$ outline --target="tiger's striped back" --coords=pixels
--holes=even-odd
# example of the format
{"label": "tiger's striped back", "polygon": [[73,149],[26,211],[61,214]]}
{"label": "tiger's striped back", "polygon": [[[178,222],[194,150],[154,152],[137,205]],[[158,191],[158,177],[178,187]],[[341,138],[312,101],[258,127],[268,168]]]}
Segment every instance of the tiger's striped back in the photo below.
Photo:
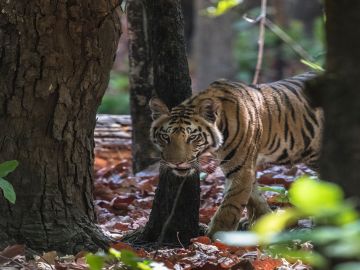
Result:
{"label": "tiger's striped back", "polygon": [[323,122],[323,114],[321,109],[313,109],[310,105],[306,97],[303,93],[304,86],[304,82],[309,79],[314,77],[314,74],[308,73],[268,84],[259,85],[260,91],[263,97],[263,102],[266,112],[262,120],[264,128],[262,145],[258,162],[260,163],[267,162],[271,162],[279,164],[289,164],[304,163],[310,166],[315,167],[319,157],[321,142]]}

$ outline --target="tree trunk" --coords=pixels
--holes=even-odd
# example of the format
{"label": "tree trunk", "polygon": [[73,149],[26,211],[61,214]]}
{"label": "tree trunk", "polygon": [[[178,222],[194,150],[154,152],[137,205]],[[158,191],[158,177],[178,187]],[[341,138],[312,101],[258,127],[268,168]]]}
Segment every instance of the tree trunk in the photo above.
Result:
{"label": "tree trunk", "polygon": [[184,20],[184,34],[185,38],[186,50],[188,55],[191,55],[192,51],[192,41],[194,29],[195,7],[194,8],[195,5],[193,0],[181,0],[182,11]]}
{"label": "tree trunk", "polygon": [[[182,101],[191,96],[191,84],[185,50],[184,29],[180,1],[158,0],[151,0],[147,9],[151,12],[150,21],[150,34],[152,51],[154,74],[154,88],[158,97],[159,97],[171,108],[181,103]],[[156,193],[151,214],[148,222],[144,230],[143,237],[149,241],[157,241],[161,240],[164,243],[175,243],[179,244],[179,241],[185,245],[189,243],[191,238],[197,236],[199,231],[199,214],[200,198],[199,175],[195,173],[192,177],[184,178],[179,178],[174,176],[171,172],[166,172],[160,169],[160,180]],[[184,185],[173,216],[170,222],[163,239],[159,239],[166,220],[169,216],[182,181],[185,181]]]}
{"label": "tree trunk", "polygon": [[120,32],[118,16],[115,9],[119,1],[91,1],[87,0],[61,1],[34,0],[29,2],[1,0],[0,27],[0,127],[0,162],[16,159],[20,164],[17,170],[6,178],[14,185],[17,196],[16,205],[10,204],[0,195],[0,247],[14,242],[23,243],[35,250],[57,250],[71,255],[80,250],[96,250],[99,246],[104,247],[108,240],[96,226],[92,193],[93,153],[94,144],[93,135],[96,119],[96,111],[107,85]]}
{"label": "tree trunk", "polygon": [[324,109],[326,122],[324,136],[323,156],[321,162],[321,174],[324,179],[333,181],[341,185],[348,196],[360,198],[360,176],[359,172],[360,156],[360,92],[358,88],[360,84],[360,70],[358,62],[360,58],[360,28],[355,26],[360,25],[360,2],[355,0],[347,1],[327,0],[325,3],[326,12],[327,54],[326,73],[327,83],[322,95],[322,105]]}
{"label": "tree trunk", "polygon": [[342,186],[347,197],[351,197],[360,198],[360,176],[359,172],[360,156],[360,92],[358,88],[360,84],[360,70],[358,62],[360,58],[360,27],[354,27],[360,25],[360,2],[355,0],[349,1],[325,0],[326,19],[327,48],[326,69],[325,75],[309,85],[308,92],[312,97],[315,105],[320,105],[323,107],[325,116],[325,127],[324,131],[322,156],[320,162],[320,169],[321,177],[326,180],[332,181]]}
{"label": "tree trunk", "polygon": [[127,6],[127,13],[129,36],[129,53],[130,75],[130,95],[132,127],[133,127],[132,140],[133,169],[134,173],[138,172],[144,169],[148,166],[154,163],[159,155],[149,138],[149,132],[152,120],[150,110],[148,105],[149,101],[153,94],[153,66],[151,55],[151,46],[147,27],[149,12],[146,7],[146,0],[129,0]]}
{"label": "tree trunk", "polygon": [[[185,50],[184,31],[181,10],[180,0],[173,1],[167,0],[149,0],[145,2],[146,4],[147,16],[141,16],[147,20],[137,25],[147,25],[148,32],[144,33],[148,37],[150,42],[152,66],[153,68],[154,88],[157,95],[160,98],[171,108],[177,105],[191,95],[190,79],[189,74]],[[180,178],[175,176],[170,172],[161,169],[159,185],[156,192],[152,210],[149,220],[147,224],[140,235],[136,234],[137,241],[156,242],[179,245],[179,241],[185,245],[189,243],[191,238],[197,236],[199,232],[199,228],[198,224],[199,218],[200,192],[198,173],[189,178]],[[176,204],[176,208],[168,225],[164,230],[164,225],[171,213],[175,200],[176,195],[185,179],[179,199]]]}

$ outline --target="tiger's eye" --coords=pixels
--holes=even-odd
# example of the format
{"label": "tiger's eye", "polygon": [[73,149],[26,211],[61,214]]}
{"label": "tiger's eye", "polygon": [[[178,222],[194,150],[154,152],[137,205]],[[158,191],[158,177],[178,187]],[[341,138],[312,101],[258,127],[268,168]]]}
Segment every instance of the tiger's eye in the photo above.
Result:
{"label": "tiger's eye", "polygon": [[161,140],[165,141],[167,144],[170,140],[170,137],[166,134],[161,134],[159,135]]}
{"label": "tiger's eye", "polygon": [[198,135],[191,135],[189,138],[189,140],[195,140],[196,139]]}

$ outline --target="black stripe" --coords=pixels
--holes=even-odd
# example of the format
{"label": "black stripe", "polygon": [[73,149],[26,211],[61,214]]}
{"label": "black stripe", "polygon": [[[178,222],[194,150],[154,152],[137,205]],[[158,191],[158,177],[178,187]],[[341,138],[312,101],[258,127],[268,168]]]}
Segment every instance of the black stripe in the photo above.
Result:
{"label": "black stripe", "polygon": [[272,155],[273,154],[279,149],[280,145],[280,139],[278,139],[277,142],[276,147],[269,153],[268,154],[268,155]]}
{"label": "black stripe", "polygon": [[307,157],[309,155],[313,153],[313,149],[311,148],[307,149],[306,151],[302,152],[301,156],[303,159]]}
{"label": "black stripe", "polygon": [[308,105],[305,104],[305,107],[304,105],[306,112],[312,120],[313,121],[315,125],[319,126],[319,124],[314,113],[308,106]]}
{"label": "black stripe", "polygon": [[295,85],[301,89],[304,89],[304,83],[300,81],[293,79],[285,79],[282,81],[285,81],[291,83]]}
{"label": "black stripe", "polygon": [[235,103],[237,106],[237,101],[234,99],[223,97],[219,97],[219,98],[221,101]]}
{"label": "black stripe", "polygon": [[275,134],[275,137],[274,135],[271,145],[267,148],[270,150],[271,150],[275,143],[277,138],[277,134]]}
{"label": "black stripe", "polygon": [[243,166],[244,165],[239,165],[232,170],[227,173],[226,173],[225,177],[228,179],[230,176],[231,175],[239,171],[240,171]]}
{"label": "black stripe", "polygon": [[[287,88],[297,97],[300,102],[304,102],[303,101],[297,89],[295,89],[289,81],[285,80],[286,81],[288,82],[286,84],[282,84]],[[300,88],[303,89],[303,87]]]}
{"label": "black stripe", "polygon": [[224,126],[222,130],[223,140],[223,144],[225,144],[225,143],[228,138],[229,134],[228,125],[228,121],[226,115],[224,115],[225,121],[225,123],[222,122],[222,123]]}
{"label": "black stripe", "polygon": [[287,115],[285,112],[285,116],[284,123],[285,121],[284,129],[284,133],[285,141],[287,141],[289,129]]}
{"label": "black stripe", "polygon": [[311,141],[310,139],[305,133],[303,129],[301,129],[301,133],[303,138],[304,146],[304,152],[309,146]]}
{"label": "black stripe", "polygon": [[263,92],[260,91],[260,92],[263,97],[264,102],[262,103],[264,104],[266,109],[268,113],[268,127],[269,125],[268,132],[268,136],[267,140],[265,144],[266,146],[269,142],[271,137],[272,125],[272,117],[268,102]]}
{"label": "black stripe", "polygon": [[278,163],[286,161],[289,157],[287,150],[288,149],[284,149],[281,155],[278,157],[277,162],[280,162]]}
{"label": "black stripe", "polygon": [[287,106],[290,110],[291,111],[291,115],[294,121],[295,121],[295,111],[293,106],[288,96],[287,95],[287,94],[282,88],[281,91],[282,89],[281,93],[283,94],[285,101],[285,102]]}
{"label": "black stripe", "polygon": [[223,85],[218,85],[217,84],[216,89],[218,89],[230,95],[231,97],[233,94],[233,92]]}
{"label": "black stripe", "polygon": [[217,145],[214,135],[212,131],[209,127],[206,128],[208,132],[208,134],[209,132],[212,140],[212,147],[216,147]]}
{"label": "black stripe", "polygon": [[185,121],[182,122],[187,125],[191,125],[191,122]]}
{"label": "black stripe", "polygon": [[276,94],[276,96],[274,95],[272,95],[274,101],[276,105],[278,113],[278,120],[280,123],[281,119],[281,108],[278,98],[282,99],[281,98],[281,97],[279,93],[278,94],[278,89],[276,87],[272,86],[270,88],[272,89],[274,94]]}
{"label": "black stripe", "polygon": [[310,123],[306,117],[305,115],[304,118],[305,125],[311,136],[312,137],[314,137],[315,133],[313,125]]}
{"label": "black stripe", "polygon": [[292,132],[290,132],[290,150],[292,150],[294,146],[294,141],[295,143],[294,137]]}
{"label": "black stripe", "polygon": [[202,132],[203,138],[204,136],[205,141],[204,145],[208,144],[208,140],[207,136],[205,132]]}
{"label": "black stripe", "polygon": [[229,152],[229,154],[224,158],[225,159],[221,161],[220,165],[222,165],[230,161],[231,159],[235,154],[239,146],[240,142]]}
{"label": "black stripe", "polygon": [[232,140],[231,140],[226,146],[225,145],[223,150],[225,150],[233,143],[237,136],[239,132],[240,125],[239,108],[239,104],[237,104],[236,109],[236,120],[237,118],[236,127],[236,131],[234,132]]}

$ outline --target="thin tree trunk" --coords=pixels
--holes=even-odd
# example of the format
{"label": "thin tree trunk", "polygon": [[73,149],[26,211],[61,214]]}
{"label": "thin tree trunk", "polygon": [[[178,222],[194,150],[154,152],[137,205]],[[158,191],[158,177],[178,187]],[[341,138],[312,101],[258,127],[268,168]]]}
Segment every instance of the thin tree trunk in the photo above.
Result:
{"label": "thin tree trunk", "polygon": [[[154,87],[157,96],[162,99],[171,108],[177,105],[191,95],[190,80],[185,50],[184,31],[181,11],[180,0],[173,1],[167,0],[150,0],[146,2],[147,18],[147,26],[150,43],[153,67]],[[189,243],[191,238],[197,236],[199,232],[199,214],[200,196],[199,177],[198,173],[189,178],[181,178],[174,176],[170,171],[161,170],[159,184],[156,192],[152,210],[149,220],[141,234],[135,234],[136,241],[157,242],[159,241],[165,244],[176,244],[180,245],[179,241],[185,245]],[[179,199],[176,204],[176,209],[165,231],[163,226],[170,215],[175,202],[175,198],[184,180],[185,180]],[[132,241],[133,234],[129,239]]]}
{"label": "thin tree trunk", "polygon": [[[148,8],[151,13],[150,22],[154,76],[154,87],[157,95],[171,108],[181,103],[182,101],[191,96],[191,84],[185,50],[184,29],[180,1],[158,0],[150,0]],[[143,235],[144,238],[150,241],[157,241],[161,240],[165,243],[178,243],[179,240],[185,245],[189,243],[191,238],[197,236],[199,231],[199,214],[200,198],[199,175],[195,173],[192,177],[184,178],[179,178],[170,173],[160,170],[160,179],[149,221],[146,226]],[[171,212],[176,194],[180,187],[182,181],[185,181],[175,212],[165,234],[163,239],[159,239],[165,223]]]}
{"label": "thin tree trunk", "polygon": [[324,109],[326,122],[324,136],[324,145],[323,156],[321,164],[321,174],[324,179],[333,181],[341,185],[344,188],[346,195],[360,198],[360,176],[359,172],[360,156],[360,92],[357,86],[360,85],[360,70],[358,62],[360,58],[360,28],[355,26],[360,26],[360,2],[355,0],[349,1],[326,0],[325,4],[327,20],[326,22],[327,44],[327,84],[322,95],[322,105]]}
{"label": "thin tree trunk", "polygon": [[347,197],[351,197],[360,198],[360,176],[359,172],[360,156],[360,92],[358,88],[360,84],[360,70],[358,63],[360,56],[360,27],[354,27],[360,25],[360,2],[355,0],[349,1],[325,0],[326,19],[327,50],[326,67],[326,71],[324,76],[311,83],[308,88],[308,91],[313,100],[315,105],[320,105],[323,107],[325,116],[325,125],[322,156],[320,161],[320,169],[321,177],[325,180],[333,181],[343,187]]}
{"label": "thin tree trunk", "polygon": [[150,15],[146,7],[146,0],[129,0],[127,6],[127,14],[129,34],[129,52],[130,74],[130,92],[132,127],[133,127],[132,138],[133,169],[134,173],[141,171],[156,161],[159,155],[149,138],[149,132],[152,120],[150,110],[148,105],[153,93],[154,84],[153,79],[153,64],[151,56],[151,48],[148,25],[148,16]]}
{"label": "thin tree trunk", "polygon": [[186,46],[186,50],[188,55],[191,55],[192,51],[192,43],[194,29],[195,7],[194,0],[181,0],[181,3],[184,20],[184,33]]}
{"label": "thin tree trunk", "polygon": [[104,247],[108,240],[94,224],[96,220],[92,196],[93,149],[94,145],[93,135],[95,124],[96,110],[107,85],[115,51],[120,32],[118,15],[115,10],[118,1],[90,1],[86,0],[62,1],[52,1],[36,0],[28,2],[1,0],[0,28],[0,162],[15,159],[21,163],[16,171],[8,176],[8,180],[13,184],[17,195],[16,205],[10,204],[0,195],[0,248],[14,242],[23,243],[35,250],[57,250],[71,255],[80,250],[96,250],[99,246]]}

